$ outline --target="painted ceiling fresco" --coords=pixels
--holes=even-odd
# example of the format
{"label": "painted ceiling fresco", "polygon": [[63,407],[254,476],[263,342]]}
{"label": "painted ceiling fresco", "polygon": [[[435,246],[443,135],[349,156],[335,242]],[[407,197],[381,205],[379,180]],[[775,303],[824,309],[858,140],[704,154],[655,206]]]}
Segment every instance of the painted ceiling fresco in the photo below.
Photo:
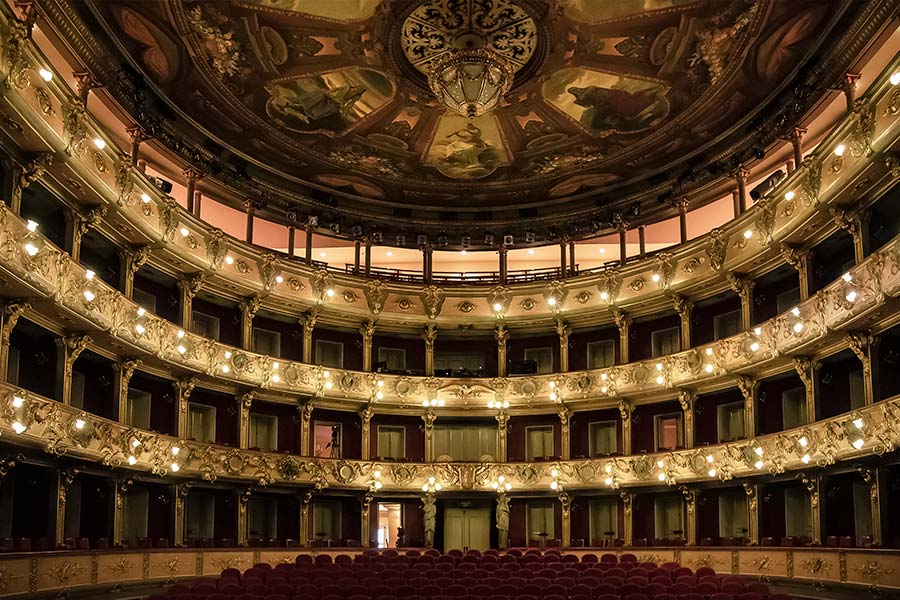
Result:
{"label": "painted ceiling fresco", "polygon": [[[549,202],[576,194],[600,194],[656,175],[699,154],[716,141],[744,131],[765,99],[773,96],[831,27],[841,0],[236,0],[213,2],[184,0],[91,0],[90,10],[133,63],[177,110],[211,135],[215,143],[263,169],[360,198],[411,205],[496,207],[515,202]],[[474,32],[516,65],[516,81],[500,108],[471,122],[447,113],[426,87],[428,64],[451,47],[465,43]]]}

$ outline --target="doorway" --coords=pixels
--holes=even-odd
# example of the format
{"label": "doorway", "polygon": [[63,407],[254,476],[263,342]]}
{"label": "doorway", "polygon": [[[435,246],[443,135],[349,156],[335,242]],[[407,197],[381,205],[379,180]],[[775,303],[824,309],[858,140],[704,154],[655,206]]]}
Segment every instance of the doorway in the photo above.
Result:
{"label": "doorway", "polygon": [[464,551],[472,549],[482,551],[489,549],[490,545],[490,528],[491,508],[449,508],[445,510],[444,525],[444,552],[455,549]]}
{"label": "doorway", "polygon": [[402,505],[399,503],[378,503],[378,517],[377,548],[396,548],[398,540],[398,531],[402,526]]}

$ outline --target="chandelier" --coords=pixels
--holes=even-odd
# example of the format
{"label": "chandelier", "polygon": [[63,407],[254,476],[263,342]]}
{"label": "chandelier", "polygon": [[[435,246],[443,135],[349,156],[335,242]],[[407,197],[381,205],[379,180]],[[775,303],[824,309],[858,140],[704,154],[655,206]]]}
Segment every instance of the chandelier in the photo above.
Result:
{"label": "chandelier", "polygon": [[495,52],[485,47],[469,49],[454,49],[447,53],[445,57],[432,63],[428,79],[430,88],[439,100],[444,103],[451,112],[473,119],[494,109],[511,87],[514,75],[512,68]]}

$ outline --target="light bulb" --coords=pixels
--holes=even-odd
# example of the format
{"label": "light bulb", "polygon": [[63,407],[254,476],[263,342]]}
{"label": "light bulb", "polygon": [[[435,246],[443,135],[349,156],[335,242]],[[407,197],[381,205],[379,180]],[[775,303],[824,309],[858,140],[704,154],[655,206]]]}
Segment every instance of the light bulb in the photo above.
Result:
{"label": "light bulb", "polygon": [[705,352],[707,356],[712,356],[713,354],[713,350],[711,347],[707,347],[709,348],[706,348]]}
{"label": "light bulb", "polygon": [[495,303],[493,306],[495,311],[499,312],[500,311],[502,310],[502,305],[499,303]]}
{"label": "light bulb", "polygon": [[498,482],[494,481],[493,483],[492,481],[491,487],[495,490],[496,490],[500,487],[499,486]]}
{"label": "light bulb", "polygon": [[849,272],[845,272],[841,277],[843,281],[848,282],[848,283],[852,281],[853,277],[852,276]]}
{"label": "light bulb", "polygon": [[605,381],[609,378],[608,377],[607,373],[602,373],[601,376],[601,380]]}
{"label": "light bulb", "polygon": [[612,466],[611,464],[607,464],[606,466],[605,464],[604,470],[607,474],[611,474],[612,470]]}
{"label": "light bulb", "polygon": [[106,141],[101,138],[94,138],[93,142],[95,146],[98,150],[103,150],[106,146]]}
{"label": "light bulb", "polygon": [[373,473],[373,478],[377,479],[381,477],[381,471],[376,469]]}
{"label": "light bulb", "polygon": [[550,400],[555,401],[557,398],[557,394],[554,392],[552,392],[549,396]]}
{"label": "light bulb", "polygon": [[178,339],[182,339],[185,335],[185,332],[182,330],[178,330],[177,334],[176,335]]}
{"label": "light bulb", "polygon": [[651,277],[651,278],[654,283],[658,283],[660,280],[660,275],[657,273],[653,273]]}
{"label": "light bulb", "polygon": [[144,308],[140,307],[137,310],[137,316],[140,317],[144,316],[144,315],[146,312]]}
{"label": "light bulb", "polygon": [[753,234],[753,231],[751,230],[747,230],[743,233],[743,237],[748,240],[752,238]]}
{"label": "light bulb", "polygon": [[891,84],[892,85],[896,86],[896,85],[900,84],[900,72],[895,72],[890,76],[889,80]]}
{"label": "light bulb", "polygon": [[550,485],[550,488],[554,490],[557,490],[558,488],[558,482],[556,481],[552,481]]}
{"label": "light bulb", "polygon": [[177,456],[178,455],[180,451],[180,447],[176,446],[174,446],[171,448],[171,452],[173,456]]}
{"label": "light bulb", "polygon": [[145,331],[145,327],[141,324],[139,323],[135,325],[135,331],[140,335],[141,335],[146,332]]}
{"label": "light bulb", "polygon": [[717,473],[717,471],[715,468],[711,468],[708,472],[709,477],[716,477]]}
{"label": "light bulb", "polygon": [[423,484],[422,489],[423,492],[427,492],[429,491],[429,487],[428,484]]}
{"label": "light bulb", "polygon": [[26,252],[29,256],[33,257],[39,252],[39,248],[30,242],[25,244],[24,248]]}
{"label": "light bulb", "polygon": [[848,302],[853,303],[858,297],[858,293],[854,290],[850,290],[846,295],[845,297]]}
{"label": "light bulb", "polygon": [[378,400],[382,400],[384,397],[384,396],[383,392],[379,391],[376,393],[376,397]]}
{"label": "light bulb", "polygon": [[551,470],[551,477],[555,477],[554,478],[558,477],[559,472],[558,471],[558,470],[554,468],[554,469]]}
{"label": "light bulb", "polygon": [[864,426],[864,422],[862,418],[855,418],[852,423],[856,428],[861,430]]}
{"label": "light bulb", "polygon": [[505,481],[505,476],[501,475],[498,477],[498,481],[501,483],[504,483]]}
{"label": "light bulb", "polygon": [[762,447],[757,446],[754,450],[754,452],[756,455],[761,457],[764,453],[764,451]]}
{"label": "light bulb", "polygon": [[177,352],[180,354],[185,354],[186,352],[186,347],[183,345],[178,345],[177,348]]}
{"label": "light bulb", "polygon": [[608,293],[606,291],[602,291],[600,294],[601,301],[602,300],[607,301],[609,297]]}
{"label": "light bulb", "polygon": [[132,442],[132,447],[136,448],[140,446],[141,444],[141,442],[137,439],[133,439]]}
{"label": "light bulb", "polygon": [[852,442],[853,447],[858,450],[862,448],[864,444],[864,440],[862,438],[858,438]]}
{"label": "light bulb", "polygon": [[757,470],[761,470],[763,468],[764,464],[762,460],[758,460],[754,465],[754,466]]}
{"label": "light bulb", "polygon": [[460,251],[460,254],[463,255],[467,255],[467,250],[464,249]]}
{"label": "light bulb", "polygon": [[808,464],[810,462],[811,458],[809,454],[805,454],[801,457],[801,460],[804,464]]}
{"label": "light bulb", "polygon": [[226,264],[231,265],[234,263],[234,259],[232,256],[228,255],[224,259]]}
{"label": "light bulb", "polygon": [[613,481],[614,480],[610,477],[606,477],[604,481],[606,485],[612,485]]}
{"label": "light bulb", "polygon": [[333,387],[333,383],[330,381],[326,381],[325,386],[326,389],[332,389]]}
{"label": "light bulb", "polygon": [[800,316],[800,311],[799,307],[794,306],[790,311],[793,316],[798,317]]}
{"label": "light bulb", "polygon": [[661,385],[664,381],[664,379],[662,376],[658,376],[656,379],[656,383]]}
{"label": "light bulb", "polygon": [[232,355],[233,354],[229,351],[225,351],[224,356],[226,359],[230,359]]}
{"label": "light bulb", "polygon": [[666,480],[666,476],[665,473],[659,473],[658,478],[659,481],[664,481]]}
{"label": "light bulb", "polygon": [[663,370],[663,367],[662,363],[656,363],[655,367],[657,371],[661,371],[660,372]]}
{"label": "light bulb", "polygon": [[799,333],[803,331],[804,326],[802,322],[798,322],[793,326],[793,330],[797,333]]}
{"label": "light bulb", "polygon": [[38,72],[39,76],[45,81],[48,82],[53,79],[53,73],[49,70],[45,68],[41,68]]}
{"label": "light bulb", "polygon": [[90,290],[87,289],[82,292],[86,301],[90,302],[94,301],[95,297],[95,294]]}
{"label": "light bulb", "polygon": [[134,456],[132,455],[128,457],[128,464],[133,466],[134,465],[137,463],[137,458]]}
{"label": "light bulb", "polygon": [[13,430],[18,434],[20,434],[24,432],[27,428],[21,423],[17,421],[12,424],[12,426]]}
{"label": "light bulb", "polygon": [[15,409],[21,408],[24,404],[24,400],[22,397],[18,396],[13,396],[12,405]]}
{"label": "light bulb", "polygon": [[751,343],[750,348],[752,352],[755,352],[759,350],[759,343],[754,341],[754,342]]}
{"label": "light bulb", "polygon": [[95,276],[95,272],[91,270],[86,270],[85,274],[85,278],[88,280],[92,280]]}
{"label": "light bulb", "polygon": [[756,336],[760,336],[762,332],[762,331],[761,327],[758,327],[754,328],[753,332]]}
{"label": "light bulb", "polygon": [[180,229],[180,233],[182,237],[186,237],[189,235],[189,231],[187,228],[183,227]]}
{"label": "light bulb", "polygon": [[793,191],[789,191],[784,194],[785,200],[790,201],[795,197],[795,193]]}
{"label": "light bulb", "polygon": [[85,429],[84,428],[86,424],[86,423],[83,419],[77,418],[79,419],[76,419],[74,424],[76,429],[79,430]]}
{"label": "light bulb", "polygon": [[27,227],[28,231],[33,232],[37,229],[39,225],[36,221],[32,220],[29,219],[26,224],[26,229]]}
{"label": "light bulb", "polygon": [[805,449],[808,445],[808,439],[804,436],[798,440],[799,445]]}
{"label": "light bulb", "polygon": [[329,287],[326,291],[326,295],[329,297],[333,297],[335,294],[335,293],[334,289],[330,288]]}
{"label": "light bulb", "polygon": [[383,485],[380,481],[376,481],[374,484],[374,486],[376,490],[380,490],[383,486]]}
{"label": "light bulb", "polygon": [[174,463],[172,463],[170,468],[172,472],[178,472],[180,469],[180,467],[178,463],[176,462]]}
{"label": "light bulb", "polygon": [[276,283],[280,284],[283,283],[284,280],[282,276],[281,275],[277,275],[275,279]]}
{"label": "light bulb", "polygon": [[141,202],[146,204],[150,203],[151,199],[149,195],[145,193],[141,193]]}
{"label": "light bulb", "polygon": [[707,373],[712,373],[714,369],[714,365],[710,363],[707,363],[704,368]]}
{"label": "light bulb", "polygon": [[511,489],[511,484],[508,482],[504,484],[504,488],[506,491],[510,491]]}
{"label": "light bulb", "polygon": [[847,147],[843,144],[839,144],[834,150],[834,154],[839,157],[843,156]]}
{"label": "light bulb", "polygon": [[221,369],[223,373],[227,373],[230,371],[230,367],[227,365],[222,365]]}
{"label": "light bulb", "polygon": [[706,460],[709,464],[710,463],[714,462],[714,458],[713,455],[710,454],[706,456]]}
{"label": "light bulb", "polygon": [[607,386],[602,386],[601,389],[601,393],[606,394],[608,390]]}
{"label": "light bulb", "polygon": [[551,306],[555,306],[556,304],[556,300],[555,296],[550,296],[548,299],[548,304]]}
{"label": "light bulb", "polygon": [[509,403],[508,401],[504,401],[502,406],[504,407],[502,408],[507,408],[509,407]]}
{"label": "light bulb", "polygon": [[377,385],[379,388],[384,386],[384,380],[378,380],[377,383]]}

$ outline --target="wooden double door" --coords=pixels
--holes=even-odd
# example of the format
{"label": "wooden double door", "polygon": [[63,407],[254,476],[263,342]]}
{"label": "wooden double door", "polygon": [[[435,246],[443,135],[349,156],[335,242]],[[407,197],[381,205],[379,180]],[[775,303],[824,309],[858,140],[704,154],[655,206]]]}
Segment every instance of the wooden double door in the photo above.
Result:
{"label": "wooden double door", "polygon": [[444,515],[444,538],[443,542],[444,552],[455,549],[463,550],[463,551],[472,549],[482,551],[489,549],[490,545],[491,508],[446,508]]}

